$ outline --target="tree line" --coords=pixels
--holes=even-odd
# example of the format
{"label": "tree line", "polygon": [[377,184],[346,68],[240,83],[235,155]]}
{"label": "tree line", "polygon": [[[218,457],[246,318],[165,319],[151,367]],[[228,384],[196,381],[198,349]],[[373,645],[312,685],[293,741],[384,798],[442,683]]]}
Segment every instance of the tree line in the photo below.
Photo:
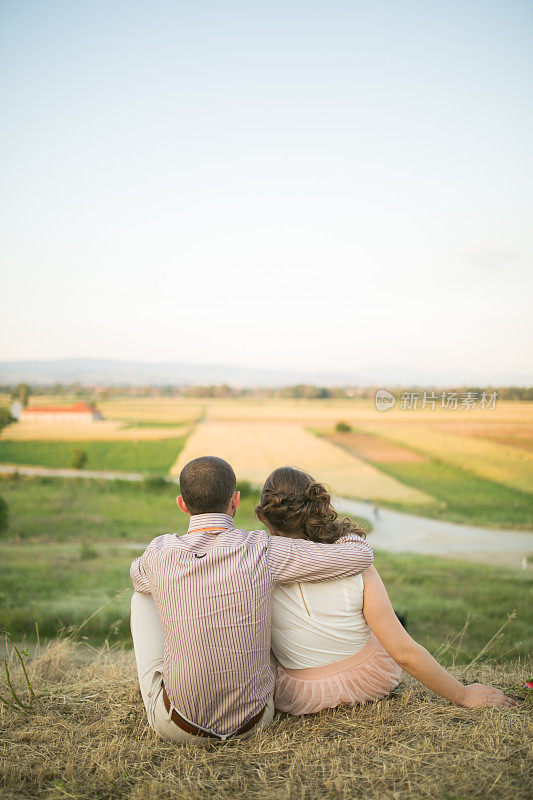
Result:
{"label": "tree line", "polygon": [[[222,384],[147,386],[130,386],[126,385],[112,386],[90,386],[77,383],[64,384],[32,385],[25,383],[0,385],[0,393],[9,396],[12,402],[18,400],[24,408],[28,405],[30,396],[48,395],[92,402],[96,402],[118,397],[155,397],[224,398],[256,398],[260,399],[277,398],[310,399],[373,399],[378,389],[385,388],[399,396],[403,391],[414,392],[435,387],[405,386],[346,386],[328,387],[310,384],[298,384],[280,387],[239,387]],[[496,387],[483,387],[472,385],[447,387],[438,391],[472,392],[477,394],[497,392],[499,400],[533,401],[533,387],[512,386]]]}

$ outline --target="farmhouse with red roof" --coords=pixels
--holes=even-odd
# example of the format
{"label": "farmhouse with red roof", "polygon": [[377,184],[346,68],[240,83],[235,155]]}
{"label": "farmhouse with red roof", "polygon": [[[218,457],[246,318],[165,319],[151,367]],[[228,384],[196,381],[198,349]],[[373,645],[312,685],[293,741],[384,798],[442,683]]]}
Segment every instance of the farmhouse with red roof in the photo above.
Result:
{"label": "farmhouse with red roof", "polygon": [[91,423],[103,419],[102,415],[94,405],[83,402],[79,402],[71,406],[28,406],[20,412],[19,420],[22,422],[48,422]]}

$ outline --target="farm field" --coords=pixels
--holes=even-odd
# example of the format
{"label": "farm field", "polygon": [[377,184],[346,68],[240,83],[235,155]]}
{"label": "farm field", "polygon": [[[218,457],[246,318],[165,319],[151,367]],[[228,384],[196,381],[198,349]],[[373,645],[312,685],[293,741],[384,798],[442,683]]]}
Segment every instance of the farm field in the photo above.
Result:
{"label": "farm field", "polygon": [[[461,523],[467,522],[489,527],[533,529],[533,495],[481,477],[468,469],[428,456],[387,439],[370,433],[354,432],[339,433],[326,430],[323,434],[331,442],[361,458],[405,484],[423,489],[437,501],[423,510],[425,515]],[[393,506],[405,511],[407,507],[385,501],[385,505]],[[416,507],[411,507],[411,513],[417,513]]]}
{"label": "farm field", "polygon": [[501,483],[512,488],[527,491],[533,487],[533,452],[529,452],[524,448],[497,443],[478,436],[467,435],[462,431],[456,433],[453,427],[445,431],[434,430],[431,425],[400,424],[402,423],[365,423],[361,430],[373,433],[455,466],[468,469],[483,478]]}
{"label": "farm field", "polygon": [[[108,420],[86,426],[20,423],[5,427],[0,437],[0,462],[53,467],[69,467],[74,447],[88,452],[87,469],[130,470],[162,474],[170,470],[175,474],[187,459],[210,452],[227,458],[235,467],[239,477],[260,485],[268,473],[277,465],[290,463],[303,468],[328,484],[334,493],[431,516],[489,526],[533,528],[532,494],[533,476],[533,403],[501,402],[493,409],[429,409],[409,411],[396,407],[384,413],[378,413],[372,400],[221,399],[124,397],[108,399],[98,404]],[[333,428],[340,420],[352,427],[351,439],[340,439]],[[41,404],[58,402],[57,398],[39,398]]]}
{"label": "farm field", "polygon": [[[468,430],[492,435],[517,437],[532,440],[533,402],[499,401],[493,410],[431,408],[412,410],[399,410],[398,405],[386,412],[377,412],[372,399],[318,399],[270,398],[265,399],[249,398],[173,398],[117,397],[96,402],[106,419],[132,423],[146,421],[154,423],[171,423],[177,425],[187,425],[201,418],[216,420],[297,422],[307,426],[332,423],[342,419],[355,426],[369,422],[420,424],[435,426],[445,426],[447,430],[460,429],[467,426]],[[43,396],[30,399],[30,405],[59,405],[72,403],[78,398]],[[9,397],[0,395],[0,405],[9,405]]]}
{"label": "farm field", "polygon": [[261,485],[267,475],[278,466],[288,464],[298,466],[324,481],[339,495],[354,496],[376,500],[383,499],[420,506],[431,504],[433,499],[416,489],[405,486],[352,455],[315,436],[303,427],[293,423],[255,422],[223,422],[207,420],[198,425],[192,433],[172,470],[172,474],[178,474],[185,463],[210,451],[224,458],[232,464],[239,478],[248,480],[254,484]]}
{"label": "farm field", "polygon": [[[163,425],[170,424],[176,426],[189,425],[202,416],[205,401],[197,399],[156,397],[115,397],[110,399],[97,400],[96,404],[106,420],[134,424],[146,422],[157,425]],[[64,395],[60,396],[51,394],[31,397],[29,406],[36,405],[42,406],[53,405],[70,405],[79,401],[79,397]],[[0,393],[0,406],[9,407],[10,403],[9,395]]]}
{"label": "farm field", "polygon": [[184,398],[177,400],[173,398],[114,398],[98,402],[98,406],[105,418],[112,420],[126,421],[132,424],[146,422],[154,424],[169,423],[177,425],[188,425],[199,419],[203,412],[203,403],[197,399],[191,400]]}
{"label": "farm field", "polygon": [[0,439],[0,463],[26,465],[33,465],[54,468],[69,467],[76,449],[87,454],[86,467],[91,470],[107,470],[119,472],[135,471],[145,473],[166,474],[185,442],[185,437],[160,439],[115,441],[80,440],[64,441],[28,441],[24,440],[14,441]]}
{"label": "farm field", "polygon": [[444,422],[427,423],[426,427],[431,430],[446,433],[476,437],[497,443],[523,449],[529,451],[533,451],[533,427],[524,421],[520,424],[516,425],[511,422],[501,423],[493,425],[481,421],[471,422],[467,421],[454,423]]}
{"label": "farm field", "polygon": [[[202,399],[205,418],[214,420],[277,421],[298,422],[306,426],[334,424],[339,420],[344,420],[355,427],[369,423],[391,423],[435,425],[445,424],[449,429],[466,424],[500,433],[510,430],[521,430],[523,435],[530,436],[533,422],[533,402],[498,401],[494,409],[462,409],[430,408],[411,410],[402,410],[397,406],[385,412],[377,412],[373,399],[306,399],[280,398],[266,399],[241,398],[235,399]],[[179,400],[174,402],[183,402],[190,406],[191,400]]]}
{"label": "farm field", "polygon": [[[439,460],[432,460],[425,463],[416,462],[380,464],[381,469],[401,482],[425,489],[438,500],[438,505],[429,507],[427,511],[428,515],[460,523],[466,523],[498,528],[515,528],[529,530],[533,529],[533,494],[511,489],[494,481],[485,480],[464,469],[451,466]],[[414,506],[411,513],[416,513]]]}
{"label": "farm field", "polygon": [[[163,400],[142,402],[146,398],[138,398],[134,403],[117,399],[106,419],[92,423],[48,422],[20,422],[9,425],[0,433],[0,463],[53,468],[70,467],[75,450],[81,450],[87,455],[86,468],[90,470],[105,470],[119,472],[139,472],[166,475],[184,444],[192,425],[201,413],[201,407],[196,404],[177,409]],[[58,403],[58,398],[40,398],[41,405]],[[62,397],[63,405],[68,403]]]}
{"label": "farm field", "polygon": [[378,464],[385,463],[407,463],[417,462],[428,463],[428,457],[409,448],[370,433],[353,431],[340,433],[327,428],[324,433],[331,442],[340,446],[362,458]]}
{"label": "farm field", "polygon": [[1,441],[58,441],[62,442],[75,441],[131,441],[164,439],[181,437],[188,432],[189,427],[185,425],[178,426],[171,423],[148,423],[141,421],[132,426],[121,421],[103,420],[93,423],[46,423],[28,422],[11,424],[2,432]]}

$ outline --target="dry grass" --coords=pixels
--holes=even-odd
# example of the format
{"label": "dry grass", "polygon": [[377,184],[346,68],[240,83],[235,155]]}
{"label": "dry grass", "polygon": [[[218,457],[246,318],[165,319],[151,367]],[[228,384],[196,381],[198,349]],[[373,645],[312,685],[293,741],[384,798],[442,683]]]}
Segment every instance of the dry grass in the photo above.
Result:
{"label": "dry grass", "polygon": [[111,420],[104,420],[93,423],[23,422],[13,424],[5,428],[2,432],[2,440],[11,441],[124,441],[157,440],[171,438],[178,438],[184,435],[188,430],[185,426],[177,427],[125,427],[123,422]]}
{"label": "dry grass", "polygon": [[[65,642],[52,643],[27,666],[39,700],[30,715],[4,708],[0,711],[3,797],[7,800],[36,798],[84,800],[110,798],[117,800],[193,800],[245,798],[249,800],[352,800],[405,800],[415,798],[524,800],[531,796],[530,752],[533,739],[530,708],[524,704],[513,710],[463,709],[438,698],[407,677],[403,691],[381,702],[354,709],[340,709],[298,719],[278,714],[272,728],[247,740],[230,742],[221,746],[180,745],[159,739],[146,724],[131,651],[83,650]],[[469,680],[483,680],[507,689],[528,676],[525,665],[513,664],[496,666],[478,665],[470,669]],[[456,669],[457,677],[465,677],[464,670]],[[23,686],[19,675],[15,685]]]}
{"label": "dry grass", "polygon": [[517,402],[507,401],[497,402],[495,409],[491,410],[440,409],[437,404],[436,409],[401,410],[398,401],[393,409],[383,413],[376,411],[374,400],[312,400],[278,399],[263,400],[251,399],[207,399],[203,401],[206,417],[213,420],[291,421],[307,425],[319,425],[344,420],[356,427],[358,423],[371,422],[396,422],[420,424],[442,422],[453,424],[478,422],[496,429],[500,424],[520,426],[531,425],[533,418],[533,402]]}
{"label": "dry grass", "polygon": [[316,437],[299,424],[272,422],[224,422],[206,421],[198,424],[181,453],[172,472],[177,474],[183,465],[192,459],[207,454],[220,456],[231,463],[239,478],[261,485],[269,473],[275,468],[285,464],[291,464],[306,470],[328,484],[336,493],[346,496],[424,505],[432,502],[430,496],[416,489],[406,486],[349,453],[323,439]]}
{"label": "dry grass", "polygon": [[189,424],[201,416],[203,404],[197,400],[193,401],[185,398],[116,398],[98,402],[98,407],[107,419],[124,420],[135,422],[147,421],[164,423]]}
{"label": "dry grass", "polygon": [[496,443],[524,449],[533,452],[533,424],[524,422],[518,425],[512,422],[508,423],[501,421],[491,425],[479,420],[471,422],[465,420],[456,423],[446,422],[437,422],[430,425],[432,429],[446,433],[452,433],[486,439]]}
{"label": "dry grass", "polygon": [[[272,399],[260,400],[255,398],[225,399],[117,397],[96,402],[107,420],[144,421],[181,424],[188,424],[205,414],[208,419],[220,420],[292,421],[307,425],[334,423],[341,419],[353,424],[376,421],[391,422],[470,424],[478,423],[495,431],[500,424],[507,426],[514,425],[517,430],[531,424],[533,417],[533,402],[498,401],[494,410],[450,410],[437,408],[420,410],[400,410],[398,401],[394,408],[384,413],[376,412],[374,400],[320,400]],[[32,403],[41,405],[58,404],[67,404],[77,398],[50,396],[33,397]],[[0,404],[9,404],[9,397],[4,399]]]}

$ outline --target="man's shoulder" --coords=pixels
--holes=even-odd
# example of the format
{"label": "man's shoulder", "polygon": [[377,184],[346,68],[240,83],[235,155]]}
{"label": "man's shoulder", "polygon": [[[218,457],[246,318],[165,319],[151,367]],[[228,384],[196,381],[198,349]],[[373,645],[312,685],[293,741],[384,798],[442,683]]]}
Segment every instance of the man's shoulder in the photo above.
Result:
{"label": "man's shoulder", "polygon": [[335,542],[341,544],[351,542],[362,542],[369,546],[370,546],[368,542],[365,537],[359,535],[354,533],[348,533],[338,538]]}
{"label": "man's shoulder", "polygon": [[[255,530],[249,530],[235,527],[222,532],[215,537],[217,541],[225,540],[229,544],[234,544],[236,539],[241,543],[251,546],[257,545],[258,546],[266,547],[271,537],[267,531],[261,529]],[[154,553],[158,553],[170,549],[180,549],[181,546],[187,547],[191,536],[195,537],[195,531],[183,534],[173,533],[162,534],[156,537],[148,544],[146,550]]]}
{"label": "man's shoulder", "polygon": [[244,529],[236,527],[233,531],[228,532],[230,536],[232,535],[240,538],[249,545],[254,545],[267,546],[270,537],[267,531],[261,529],[253,530]]}
{"label": "man's shoulder", "polygon": [[155,554],[175,545],[179,539],[179,535],[175,533],[168,533],[166,534],[162,534],[154,538],[146,547],[146,552],[154,553]]}

